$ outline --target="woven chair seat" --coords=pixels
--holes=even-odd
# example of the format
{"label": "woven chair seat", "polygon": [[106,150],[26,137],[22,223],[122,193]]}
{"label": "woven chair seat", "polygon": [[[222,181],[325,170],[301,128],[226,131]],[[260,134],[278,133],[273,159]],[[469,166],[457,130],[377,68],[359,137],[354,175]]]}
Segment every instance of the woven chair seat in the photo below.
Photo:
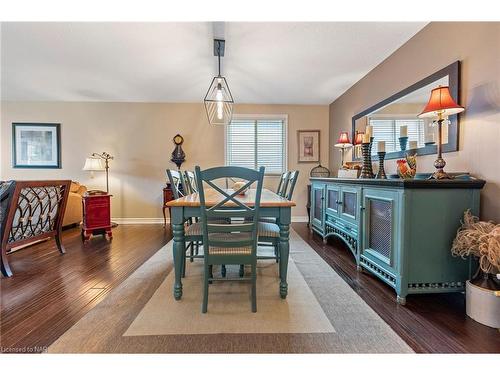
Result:
{"label": "woven chair seat", "polygon": [[[201,222],[196,222],[185,227],[185,235],[188,236],[201,236],[203,235],[202,230],[202,226]],[[225,219],[212,219],[208,221],[210,222],[208,223],[215,224],[226,224],[229,222]]]}
{"label": "woven chair seat", "polygon": [[264,222],[259,222],[258,225],[258,236],[261,237],[279,237],[280,231],[279,227],[277,224]]}
{"label": "woven chair seat", "polygon": [[194,223],[185,227],[185,235],[188,236],[201,236],[202,234],[202,227],[200,222],[196,222],[198,223]]}
{"label": "woven chair seat", "polygon": [[251,239],[251,233],[249,232],[242,232],[238,233],[209,233],[209,240],[212,241],[247,241]]}
{"label": "woven chair seat", "polygon": [[259,222],[270,223],[271,223],[275,224],[276,222],[276,218],[264,217],[260,218],[259,217]]}
{"label": "woven chair seat", "polygon": [[209,254],[212,255],[251,255],[252,253],[252,248],[250,247],[210,247],[209,250]]}

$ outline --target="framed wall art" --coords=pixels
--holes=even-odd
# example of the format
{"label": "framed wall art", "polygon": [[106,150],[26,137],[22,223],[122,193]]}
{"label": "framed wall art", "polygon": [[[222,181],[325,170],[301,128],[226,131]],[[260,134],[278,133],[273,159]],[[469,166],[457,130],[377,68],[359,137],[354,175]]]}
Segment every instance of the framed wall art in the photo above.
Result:
{"label": "framed wall art", "polygon": [[298,148],[298,163],[320,163],[320,130],[297,130]]}
{"label": "framed wall art", "polygon": [[12,123],[12,162],[14,168],[61,168],[60,124],[52,123]]}

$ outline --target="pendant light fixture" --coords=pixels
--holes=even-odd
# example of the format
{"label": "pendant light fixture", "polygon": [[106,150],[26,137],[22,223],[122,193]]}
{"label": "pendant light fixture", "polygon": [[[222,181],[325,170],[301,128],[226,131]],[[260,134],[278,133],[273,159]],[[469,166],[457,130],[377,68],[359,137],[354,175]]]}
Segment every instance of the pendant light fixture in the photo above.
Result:
{"label": "pendant light fixture", "polygon": [[218,56],[218,75],[214,77],[206,94],[204,100],[205,107],[209,123],[213,125],[225,125],[229,124],[232,118],[234,101],[225,77],[221,76],[221,59],[224,55],[225,45],[225,40],[221,39],[214,39],[214,56]]}

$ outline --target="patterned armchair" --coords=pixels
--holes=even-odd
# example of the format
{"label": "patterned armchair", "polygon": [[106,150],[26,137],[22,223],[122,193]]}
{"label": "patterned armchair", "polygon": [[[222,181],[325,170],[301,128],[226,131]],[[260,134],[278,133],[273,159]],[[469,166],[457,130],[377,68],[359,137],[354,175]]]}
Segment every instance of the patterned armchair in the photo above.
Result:
{"label": "patterned armchair", "polygon": [[0,229],[1,251],[1,273],[9,278],[12,274],[7,258],[9,251],[13,248],[36,241],[54,237],[59,251],[64,255],[65,251],[61,243],[61,234],[62,222],[70,188],[71,180],[54,180],[52,181],[12,181],[0,183]]}

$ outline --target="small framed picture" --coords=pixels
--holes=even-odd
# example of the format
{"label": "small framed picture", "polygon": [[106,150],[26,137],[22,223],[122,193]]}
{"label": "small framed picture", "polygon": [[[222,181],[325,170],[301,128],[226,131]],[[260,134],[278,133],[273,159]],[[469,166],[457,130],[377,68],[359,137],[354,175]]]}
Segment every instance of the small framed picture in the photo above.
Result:
{"label": "small framed picture", "polygon": [[60,130],[60,124],[50,123],[12,123],[13,167],[16,168],[61,168]]}
{"label": "small framed picture", "polygon": [[297,130],[298,146],[298,163],[307,163],[311,162],[320,163],[320,130]]}

